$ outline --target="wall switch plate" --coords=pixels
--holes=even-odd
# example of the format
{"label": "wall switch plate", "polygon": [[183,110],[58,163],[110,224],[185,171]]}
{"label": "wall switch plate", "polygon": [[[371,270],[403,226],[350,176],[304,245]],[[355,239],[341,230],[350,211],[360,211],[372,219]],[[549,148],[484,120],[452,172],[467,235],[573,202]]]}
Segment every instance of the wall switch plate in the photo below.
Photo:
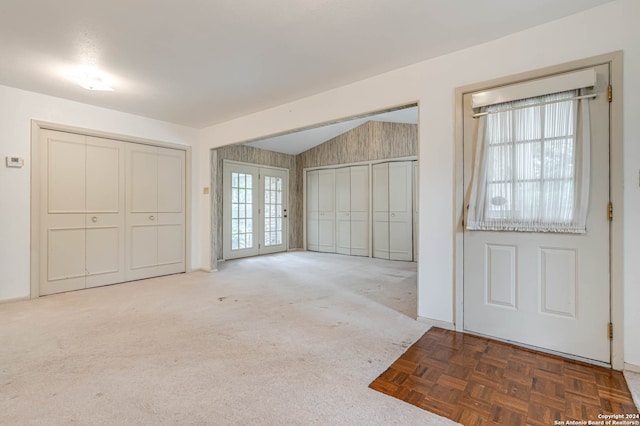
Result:
{"label": "wall switch plate", "polygon": [[7,156],[6,159],[6,167],[11,168],[22,168],[24,165],[24,159],[19,157],[15,157]]}
{"label": "wall switch plate", "polygon": [[209,194],[210,190],[209,192],[209,187],[204,187],[203,192],[204,195]]}

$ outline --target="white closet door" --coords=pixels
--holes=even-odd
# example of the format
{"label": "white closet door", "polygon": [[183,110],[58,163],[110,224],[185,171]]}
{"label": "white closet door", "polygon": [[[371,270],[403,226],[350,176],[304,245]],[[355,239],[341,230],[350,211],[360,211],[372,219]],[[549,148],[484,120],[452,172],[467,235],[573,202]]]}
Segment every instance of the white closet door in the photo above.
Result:
{"label": "white closet door", "polygon": [[411,160],[403,162],[389,162],[389,259],[396,260],[413,261],[413,205],[412,200],[413,196],[412,185],[413,168]]}
{"label": "white closet door", "polygon": [[388,163],[380,163],[372,166],[372,180],[373,186],[372,190],[373,196],[373,257],[387,259],[389,259],[389,167]]}
{"label": "white closet door", "polygon": [[125,251],[124,236],[125,203],[124,196],[124,143],[118,141],[87,137],[86,150],[86,213],[85,217],[86,237],[86,286],[91,287],[116,283],[124,281],[124,255]]}
{"label": "white closet door", "polygon": [[183,272],[185,271],[185,155],[184,151],[138,144],[127,144],[126,158],[127,162],[126,172],[127,190],[127,241],[126,278],[130,280]]}
{"label": "white closet door", "polygon": [[158,148],[157,207],[157,239],[158,243],[157,252],[158,275],[163,275],[184,272],[185,268],[185,178],[185,151],[163,148]]}
{"label": "white closet door", "polygon": [[126,279],[131,280],[146,278],[157,275],[158,255],[157,211],[158,207],[158,148],[140,144],[126,144],[127,213],[127,234]]}
{"label": "white closet door", "polygon": [[318,183],[318,203],[319,207],[318,234],[318,243],[320,252],[336,252],[335,233],[335,218],[336,214],[335,203],[335,169],[327,169],[325,170],[319,170]]}
{"label": "white closet door", "polygon": [[319,237],[318,233],[319,225],[319,217],[320,213],[319,208],[319,171],[317,170],[307,172],[306,179],[307,225],[307,249],[311,251],[319,251]]}
{"label": "white closet door", "polygon": [[124,190],[124,148],[121,142],[55,131],[42,131],[42,205],[46,207],[43,213],[41,269],[42,277],[39,294],[48,294],[124,281]]}
{"label": "white closet door", "polygon": [[373,256],[386,259],[412,261],[413,257],[413,202],[412,181],[413,169],[411,161],[402,161],[377,164],[373,166],[373,218],[374,222],[373,233]]}
{"label": "white closet door", "polygon": [[347,167],[335,170],[335,188],[336,210],[336,227],[337,233],[336,244],[337,242],[336,253],[351,255],[351,168]]}
{"label": "white closet door", "polygon": [[41,204],[43,208],[41,221],[40,292],[43,295],[84,288],[86,272],[85,263],[85,195],[86,189],[85,174],[86,149],[84,136],[52,131],[42,131],[41,136]]}
{"label": "white closet door", "polygon": [[350,167],[350,255],[369,256],[369,166],[368,165]]}

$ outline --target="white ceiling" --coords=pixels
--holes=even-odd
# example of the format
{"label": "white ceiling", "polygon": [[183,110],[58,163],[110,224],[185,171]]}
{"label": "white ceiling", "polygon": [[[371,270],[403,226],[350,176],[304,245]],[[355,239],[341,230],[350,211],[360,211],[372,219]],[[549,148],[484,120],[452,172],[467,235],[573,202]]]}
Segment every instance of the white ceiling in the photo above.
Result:
{"label": "white ceiling", "polygon": [[[60,97],[198,128],[217,123],[327,90],[393,69],[500,37],[608,2],[613,0],[482,0],[180,0],[115,0],[103,1],[73,0],[1,0],[0,5],[0,84]],[[68,68],[82,63],[96,65],[111,77],[114,92],[88,92],[63,76]]]}

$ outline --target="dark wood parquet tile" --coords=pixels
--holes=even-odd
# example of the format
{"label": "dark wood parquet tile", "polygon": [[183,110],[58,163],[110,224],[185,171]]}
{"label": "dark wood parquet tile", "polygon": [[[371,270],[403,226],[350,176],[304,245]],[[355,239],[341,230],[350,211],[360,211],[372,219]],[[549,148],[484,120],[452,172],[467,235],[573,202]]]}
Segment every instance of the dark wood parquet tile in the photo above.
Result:
{"label": "dark wood parquet tile", "polygon": [[373,389],[465,425],[521,425],[546,426],[570,420],[597,421],[599,414],[631,414],[638,413],[622,373],[522,348],[493,340],[432,327],[394,363],[369,386]]}

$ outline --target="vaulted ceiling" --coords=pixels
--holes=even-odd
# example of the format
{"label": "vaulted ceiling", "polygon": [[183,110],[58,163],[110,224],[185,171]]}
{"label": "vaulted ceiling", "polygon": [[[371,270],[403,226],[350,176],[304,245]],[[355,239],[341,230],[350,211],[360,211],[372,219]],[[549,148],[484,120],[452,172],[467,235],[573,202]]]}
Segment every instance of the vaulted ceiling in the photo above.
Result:
{"label": "vaulted ceiling", "polygon": [[[83,0],[1,0],[0,9],[0,84],[37,92],[193,127],[200,128],[317,93],[387,71],[500,37],[606,3],[613,0],[545,0],[525,1],[503,0],[251,0],[111,0],[102,2]],[[85,90],[69,79],[70,70],[79,65],[91,65],[103,71],[114,91],[100,92]]]}

